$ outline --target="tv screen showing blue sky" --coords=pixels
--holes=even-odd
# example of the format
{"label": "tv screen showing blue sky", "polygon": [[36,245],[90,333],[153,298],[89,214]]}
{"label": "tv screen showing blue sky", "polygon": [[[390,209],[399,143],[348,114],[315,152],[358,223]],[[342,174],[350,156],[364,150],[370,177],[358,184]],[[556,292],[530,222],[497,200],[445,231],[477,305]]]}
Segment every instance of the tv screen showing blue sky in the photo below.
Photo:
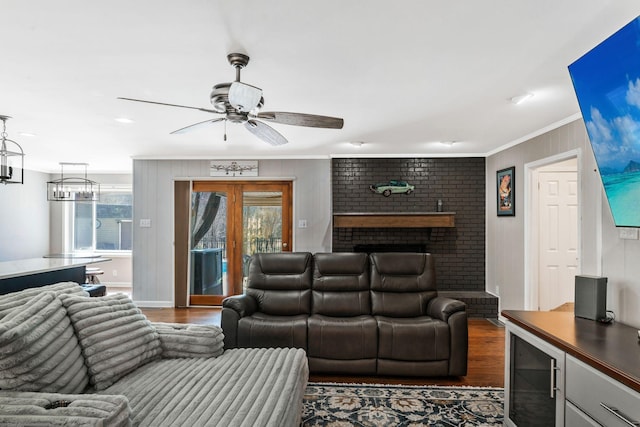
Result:
{"label": "tv screen showing blue sky", "polygon": [[640,17],[635,19],[569,66],[569,71],[598,166],[616,225],[640,227]]}

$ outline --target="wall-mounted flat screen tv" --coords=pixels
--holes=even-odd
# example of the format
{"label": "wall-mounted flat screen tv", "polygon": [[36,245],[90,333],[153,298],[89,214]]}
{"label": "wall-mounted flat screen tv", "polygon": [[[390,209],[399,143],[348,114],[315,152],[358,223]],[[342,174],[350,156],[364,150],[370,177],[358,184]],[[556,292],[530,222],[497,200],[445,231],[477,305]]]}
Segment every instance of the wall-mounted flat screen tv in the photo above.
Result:
{"label": "wall-mounted flat screen tv", "polygon": [[569,71],[580,107],[614,221],[615,225],[621,227],[640,227],[640,16],[601,43],[569,66]]}

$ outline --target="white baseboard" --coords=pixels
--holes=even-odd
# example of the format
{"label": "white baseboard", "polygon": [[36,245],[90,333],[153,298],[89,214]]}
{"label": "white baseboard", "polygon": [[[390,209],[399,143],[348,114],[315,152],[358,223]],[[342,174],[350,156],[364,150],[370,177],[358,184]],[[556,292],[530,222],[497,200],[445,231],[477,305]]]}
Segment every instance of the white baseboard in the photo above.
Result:
{"label": "white baseboard", "polygon": [[144,308],[170,308],[174,307],[174,305],[172,301],[135,301],[134,299],[134,303],[139,307]]}

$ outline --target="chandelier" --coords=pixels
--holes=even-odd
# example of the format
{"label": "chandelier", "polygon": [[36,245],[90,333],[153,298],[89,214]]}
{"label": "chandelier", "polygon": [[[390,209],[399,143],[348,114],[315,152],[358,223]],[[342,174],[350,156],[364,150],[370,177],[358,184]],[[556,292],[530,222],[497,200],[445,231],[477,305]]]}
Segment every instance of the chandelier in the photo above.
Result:
{"label": "chandelier", "polygon": [[[61,171],[59,179],[47,182],[47,200],[52,201],[99,201],[100,197],[100,185],[95,181],[87,179],[87,163],[75,163],[61,162]],[[84,177],[64,177],[64,166],[80,166],[84,167]]]}
{"label": "chandelier", "polygon": [[14,141],[9,139],[6,130],[6,122],[11,116],[0,115],[0,119],[2,122],[2,132],[0,135],[0,183],[7,184],[24,184],[24,153],[20,145]]}

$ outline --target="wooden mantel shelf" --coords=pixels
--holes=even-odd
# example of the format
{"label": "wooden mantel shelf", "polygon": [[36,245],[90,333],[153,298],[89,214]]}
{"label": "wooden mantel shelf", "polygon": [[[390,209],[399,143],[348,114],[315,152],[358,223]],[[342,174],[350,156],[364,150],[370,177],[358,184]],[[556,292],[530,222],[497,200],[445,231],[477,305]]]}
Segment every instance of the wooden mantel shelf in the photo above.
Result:
{"label": "wooden mantel shelf", "polygon": [[333,222],[334,228],[422,228],[443,227],[448,228],[455,227],[455,212],[412,212],[406,213],[387,212],[383,213],[334,213],[333,218]]}

